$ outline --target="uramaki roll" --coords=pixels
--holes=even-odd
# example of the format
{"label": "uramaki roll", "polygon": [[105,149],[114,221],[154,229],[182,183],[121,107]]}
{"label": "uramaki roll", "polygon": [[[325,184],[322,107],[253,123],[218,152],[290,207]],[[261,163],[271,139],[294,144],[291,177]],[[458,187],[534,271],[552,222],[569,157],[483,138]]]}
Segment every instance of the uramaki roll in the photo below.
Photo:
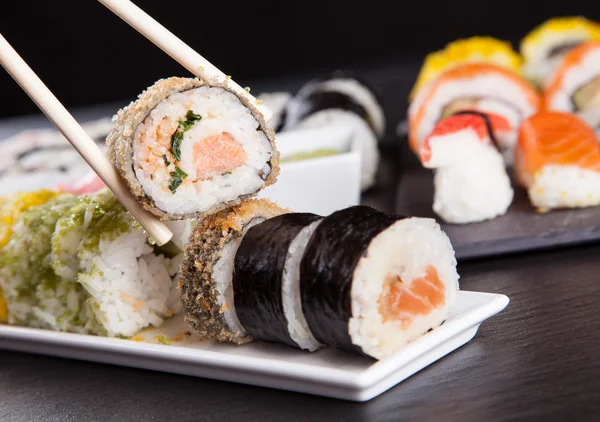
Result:
{"label": "uramaki roll", "polygon": [[275,146],[273,130],[268,127],[262,115],[247,99],[239,97],[224,85],[210,84],[198,79],[173,77],[158,81],[139,96],[137,100],[118,112],[115,118],[115,126],[107,138],[109,157],[126,182],[130,190],[150,212],[164,220],[173,220],[206,216],[240,203],[275,181],[279,171],[279,154]]}

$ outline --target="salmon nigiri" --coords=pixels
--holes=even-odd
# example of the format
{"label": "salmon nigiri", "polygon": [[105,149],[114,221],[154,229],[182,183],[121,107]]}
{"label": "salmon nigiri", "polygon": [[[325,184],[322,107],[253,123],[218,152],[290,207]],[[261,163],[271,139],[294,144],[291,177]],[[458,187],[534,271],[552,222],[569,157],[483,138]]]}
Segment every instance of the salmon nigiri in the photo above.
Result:
{"label": "salmon nigiri", "polygon": [[542,211],[558,208],[573,208],[594,206],[600,204],[600,147],[593,129],[574,114],[559,112],[543,111],[529,118],[521,126],[518,143],[515,152],[515,169],[517,178],[528,190],[529,197],[533,205]]}
{"label": "salmon nigiri", "polygon": [[494,218],[505,213],[513,200],[513,191],[502,156],[497,148],[494,132],[507,126],[508,122],[501,116],[470,111],[457,113],[440,121],[422,144],[419,153],[423,167],[435,169],[434,185],[435,187],[433,211],[448,223],[461,224],[476,222]]}

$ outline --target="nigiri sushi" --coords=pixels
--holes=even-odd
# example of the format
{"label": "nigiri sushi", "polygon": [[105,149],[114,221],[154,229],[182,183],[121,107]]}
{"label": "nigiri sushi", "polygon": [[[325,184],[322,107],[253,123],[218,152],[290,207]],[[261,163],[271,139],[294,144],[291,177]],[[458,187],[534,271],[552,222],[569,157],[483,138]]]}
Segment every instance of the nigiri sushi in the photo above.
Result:
{"label": "nigiri sushi", "polygon": [[505,68],[496,65],[479,63],[466,63],[453,68],[443,73],[420,91],[408,109],[409,144],[414,153],[418,154],[422,143],[441,119],[461,110],[474,110],[486,113],[492,113],[503,117],[510,125],[501,127],[495,134],[498,145],[508,165],[512,164],[512,153],[517,140],[518,128],[521,121],[536,112],[540,104],[539,95],[531,85],[517,74]]}
{"label": "nigiri sushi", "polygon": [[515,153],[515,172],[520,183],[527,188],[531,203],[541,211],[546,211],[558,208],[574,208],[594,206],[600,204],[600,145],[592,128],[576,116],[570,113],[545,111],[534,115],[524,121],[520,130],[519,140]]}
{"label": "nigiri sushi", "polygon": [[535,28],[523,38],[520,44],[520,52],[524,58],[523,73],[534,85],[541,88],[545,85],[548,79],[569,51],[580,44],[589,41],[600,41],[600,24],[581,16],[572,16],[570,17],[558,17],[550,19]]}
{"label": "nigiri sushi", "polygon": [[520,55],[514,51],[510,43],[502,40],[487,36],[476,36],[465,39],[459,39],[447,44],[444,49],[431,53],[427,55],[421,68],[418,76],[409,96],[409,101],[413,101],[420,90],[429,83],[447,70],[466,63],[488,63],[504,67],[514,72],[518,73],[522,64],[522,59]]}
{"label": "nigiri sushi", "polygon": [[545,109],[555,111],[575,113],[600,133],[600,41],[581,43],[565,55],[563,60],[548,80],[543,93]]}
{"label": "nigiri sushi", "polygon": [[505,213],[512,202],[514,194],[501,153],[496,149],[494,133],[508,126],[508,121],[501,116],[471,111],[463,111],[441,120],[420,147],[420,158],[424,167],[435,169],[434,184],[435,188],[433,211],[448,223],[462,224],[476,222],[494,218]]}
{"label": "nigiri sushi", "polygon": [[239,97],[224,84],[212,85],[198,79],[173,77],[158,81],[144,92],[137,100],[118,112],[114,119],[116,125],[107,137],[108,155],[133,194],[149,211],[164,220],[173,220],[204,217],[237,204],[275,182],[279,169],[278,161],[279,155],[274,142],[274,132],[267,125],[259,111],[244,97]]}

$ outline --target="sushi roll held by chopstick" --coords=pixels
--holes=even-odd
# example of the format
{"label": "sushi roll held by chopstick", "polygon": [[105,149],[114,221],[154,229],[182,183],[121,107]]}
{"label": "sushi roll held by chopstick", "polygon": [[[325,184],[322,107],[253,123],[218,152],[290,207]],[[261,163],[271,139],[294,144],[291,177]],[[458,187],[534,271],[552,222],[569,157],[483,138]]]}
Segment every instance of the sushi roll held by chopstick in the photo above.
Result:
{"label": "sushi roll held by chopstick", "polygon": [[279,170],[279,154],[274,143],[274,133],[267,125],[258,110],[244,98],[238,96],[223,85],[207,83],[198,79],[172,77],[157,82],[115,116],[115,126],[107,138],[109,157],[127,184],[130,190],[149,211],[163,220],[174,220],[205,216],[230,207],[275,182]]}

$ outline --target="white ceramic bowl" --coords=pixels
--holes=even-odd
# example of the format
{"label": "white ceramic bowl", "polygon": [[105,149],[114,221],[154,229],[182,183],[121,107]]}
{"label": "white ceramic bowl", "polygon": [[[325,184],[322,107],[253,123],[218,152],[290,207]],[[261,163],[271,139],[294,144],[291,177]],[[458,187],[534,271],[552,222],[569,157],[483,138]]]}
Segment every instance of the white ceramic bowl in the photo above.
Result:
{"label": "white ceramic bowl", "polygon": [[259,196],[273,201],[296,212],[310,212],[322,215],[327,215],[337,210],[359,204],[361,192],[360,187],[361,156],[356,144],[352,145],[352,131],[349,127],[332,125],[325,128],[296,130],[277,134],[275,142],[283,160],[297,153],[310,152],[321,149],[335,149],[343,152],[339,154],[288,162],[282,161],[280,174],[275,184],[264,189]]}

